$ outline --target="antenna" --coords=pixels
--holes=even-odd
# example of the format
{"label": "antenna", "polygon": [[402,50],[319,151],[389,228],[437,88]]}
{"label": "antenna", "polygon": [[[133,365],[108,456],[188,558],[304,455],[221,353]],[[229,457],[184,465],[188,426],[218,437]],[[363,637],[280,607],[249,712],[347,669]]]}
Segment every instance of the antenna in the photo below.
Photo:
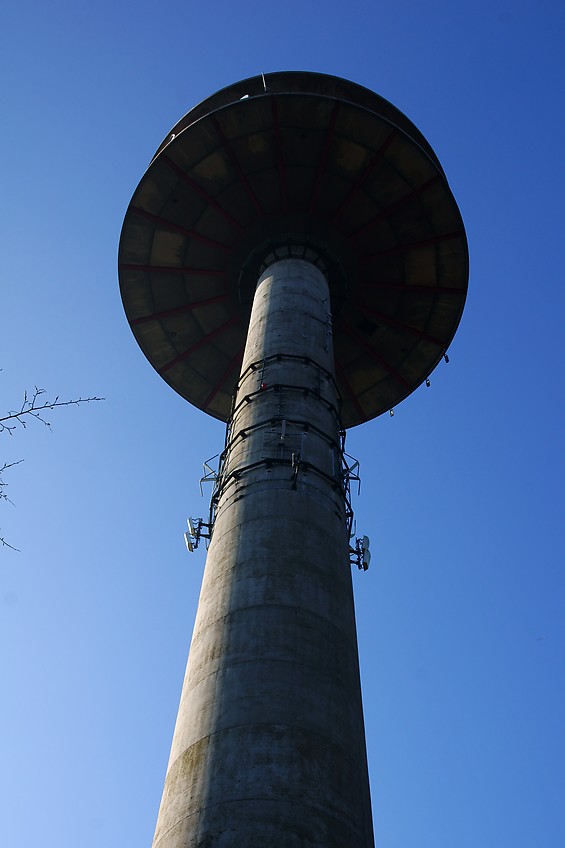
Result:
{"label": "antenna", "polygon": [[361,543],[362,557],[362,562],[363,570],[368,570],[371,558],[371,554],[369,549],[370,543],[369,537],[367,535],[363,535]]}
{"label": "antenna", "polygon": [[209,540],[211,536],[210,532],[211,528],[210,524],[205,523],[201,518],[196,519],[192,518],[187,518],[188,531],[184,532],[184,537],[187,550],[191,553],[195,551],[198,548],[201,538]]}
{"label": "antenna", "polygon": [[369,567],[371,559],[370,544],[369,536],[365,535],[361,538],[357,538],[356,543],[354,548],[350,548],[350,555],[352,564],[356,564],[359,570],[367,571]]}

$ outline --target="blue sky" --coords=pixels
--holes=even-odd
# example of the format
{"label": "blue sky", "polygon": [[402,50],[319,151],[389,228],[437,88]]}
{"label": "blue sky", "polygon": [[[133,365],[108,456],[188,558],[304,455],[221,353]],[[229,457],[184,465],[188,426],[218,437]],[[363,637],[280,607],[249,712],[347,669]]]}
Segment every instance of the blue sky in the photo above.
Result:
{"label": "blue sky", "polygon": [[389,416],[350,431],[347,451],[361,460],[362,488],[355,505],[358,530],[371,536],[373,555],[370,572],[354,576],[377,848],[533,848],[563,848],[565,835],[562,797],[565,759],[563,457],[564,408],[560,378],[563,361],[564,120],[562,114],[565,7],[554,2],[444,2],[260,3],[124,2],[91,4],[53,0],[12,5],[0,13],[1,167],[0,396],[3,410],[17,406],[25,389],[41,386],[51,396],[104,395],[106,402],[52,413],[52,432],[38,424],[1,440],[0,461],[26,460],[6,477],[14,507],[0,504],[0,529],[21,554],[0,548],[0,813],[5,844],[12,846],[138,848],[152,839],[204,561],[202,550],[189,558],[182,540],[185,517],[207,512],[197,486],[204,460],[222,450],[224,427],[177,397],[147,364],[126,323],[118,293],[116,259],[121,223],[132,193],[159,142],[188,108],[237,78],[284,69],[314,70],[351,78],[391,100],[424,132],[442,163],[466,224],[471,260],[470,297],[447,364]]}

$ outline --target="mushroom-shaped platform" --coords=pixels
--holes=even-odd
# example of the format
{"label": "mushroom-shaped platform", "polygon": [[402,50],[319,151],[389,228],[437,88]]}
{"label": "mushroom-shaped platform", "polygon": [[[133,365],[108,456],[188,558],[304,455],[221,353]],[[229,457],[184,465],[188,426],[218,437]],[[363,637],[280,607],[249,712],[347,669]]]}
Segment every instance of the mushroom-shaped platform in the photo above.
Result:
{"label": "mushroom-shaped platform", "polygon": [[189,112],[164,140],[136,190],[125,217],[119,251],[120,286],[126,314],[139,345],[159,374],[182,396],[217,419],[228,420],[242,356],[255,284],[263,268],[278,258],[295,257],[309,259],[326,274],[331,291],[336,377],[342,400],[342,423],[347,428],[368,420],[397,405],[429,376],[446,350],[458,326],[467,292],[468,260],[466,237],[459,212],[435,153],[415,126],[386,100],[356,84],[330,76],[301,72],[283,72],[250,78],[220,91]]}

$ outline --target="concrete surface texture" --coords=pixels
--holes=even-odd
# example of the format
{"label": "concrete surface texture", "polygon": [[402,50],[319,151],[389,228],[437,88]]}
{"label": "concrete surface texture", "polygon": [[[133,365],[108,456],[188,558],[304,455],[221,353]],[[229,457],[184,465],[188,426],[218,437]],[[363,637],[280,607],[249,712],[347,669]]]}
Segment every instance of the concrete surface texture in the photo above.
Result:
{"label": "concrete surface texture", "polygon": [[242,368],[219,475],[215,519],[153,848],[372,848],[373,841],[354,613],[340,458],[338,406],[334,380],[330,306],[326,280],[319,270],[303,260],[286,259],[273,264],[260,276],[255,295]]}

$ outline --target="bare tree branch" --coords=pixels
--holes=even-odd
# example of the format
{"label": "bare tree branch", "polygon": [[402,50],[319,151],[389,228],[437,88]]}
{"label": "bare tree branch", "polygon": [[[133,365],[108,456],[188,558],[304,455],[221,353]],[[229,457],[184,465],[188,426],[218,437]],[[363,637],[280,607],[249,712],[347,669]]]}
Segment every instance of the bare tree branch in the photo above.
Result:
{"label": "bare tree branch", "polygon": [[[16,428],[18,423],[25,429],[28,423],[25,416],[31,416],[48,427],[52,425],[43,417],[41,413],[59,407],[99,401],[103,401],[105,399],[96,396],[65,401],[60,401],[58,395],[52,401],[46,400],[38,400],[46,392],[36,386],[30,398],[27,391],[24,392],[24,396],[22,404],[19,410],[9,410],[6,415],[0,417],[0,433],[6,432],[11,435]],[[4,422],[13,422],[8,424]]]}
{"label": "bare tree branch", "polygon": [[[61,407],[105,400],[95,396],[64,401],[60,401],[58,395],[52,400],[46,400],[42,397],[46,392],[36,386],[30,396],[26,390],[19,410],[9,410],[5,415],[0,417],[0,433],[6,433],[11,436],[19,424],[25,430],[30,418],[33,418],[50,428],[51,424],[44,416],[44,412]],[[23,460],[11,462],[5,462],[0,468],[0,500],[13,504],[6,492],[7,484],[3,477],[4,472],[16,465],[20,464]],[[0,546],[7,547],[15,551],[20,551],[8,542],[0,535]]]}
{"label": "bare tree branch", "polygon": [[[20,460],[10,463],[4,463],[0,470],[0,500],[4,500],[13,505],[13,503],[5,491],[7,485],[2,476],[5,471],[16,465],[20,464],[24,460]],[[7,547],[19,553],[19,549],[8,543],[4,537],[0,537],[0,545]]]}
{"label": "bare tree branch", "polygon": [[0,537],[0,544],[16,552],[22,552],[17,548],[7,542],[4,538],[5,537]]}
{"label": "bare tree branch", "polygon": [[5,491],[7,484],[3,479],[2,475],[4,471],[14,466],[23,462],[23,460],[19,460],[11,463],[5,463],[0,469],[0,500],[5,500],[11,503],[12,502],[8,497]]}

